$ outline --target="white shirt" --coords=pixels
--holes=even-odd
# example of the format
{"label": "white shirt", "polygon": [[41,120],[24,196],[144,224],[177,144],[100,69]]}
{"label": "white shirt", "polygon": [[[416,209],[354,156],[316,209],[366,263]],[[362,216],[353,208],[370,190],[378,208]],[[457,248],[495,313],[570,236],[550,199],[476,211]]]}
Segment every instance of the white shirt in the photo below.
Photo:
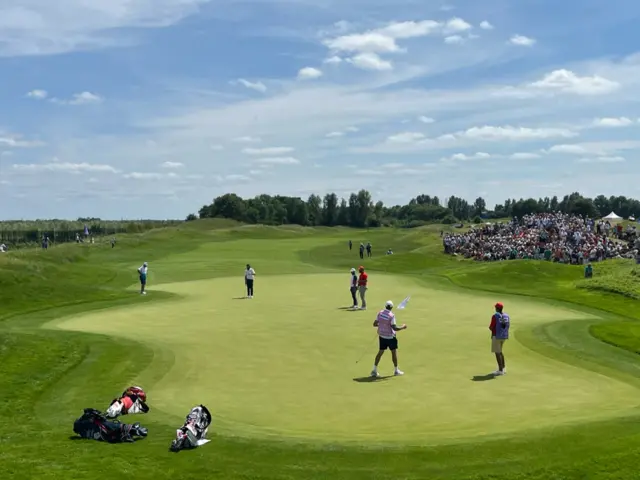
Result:
{"label": "white shirt", "polygon": [[140,274],[147,274],[148,270],[148,267],[143,265],[138,270]]}
{"label": "white shirt", "polygon": [[245,271],[245,278],[248,280],[253,280],[255,275],[255,270],[252,268],[250,268]]}

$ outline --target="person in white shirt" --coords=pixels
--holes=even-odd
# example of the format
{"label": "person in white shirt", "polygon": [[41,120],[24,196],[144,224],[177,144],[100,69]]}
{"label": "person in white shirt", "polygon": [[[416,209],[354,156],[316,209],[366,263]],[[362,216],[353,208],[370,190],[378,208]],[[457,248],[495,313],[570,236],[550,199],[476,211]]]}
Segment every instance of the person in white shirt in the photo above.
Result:
{"label": "person in white shirt", "polygon": [[254,269],[247,263],[245,273],[245,283],[247,290],[247,298],[252,299],[254,294],[254,281],[256,273]]}
{"label": "person in white shirt", "polygon": [[406,323],[398,327],[395,315],[392,311],[394,304],[390,300],[386,302],[384,309],[379,311],[373,325],[377,330],[379,338],[379,350],[375,358],[374,365],[371,373],[371,377],[379,377],[378,366],[381,359],[386,349],[391,351],[394,368],[394,376],[400,376],[405,373],[398,368],[398,359],[397,355],[398,343],[396,332],[407,328]]}
{"label": "person in white shirt", "polygon": [[145,295],[146,295],[146,291],[145,291],[147,279],[148,267],[148,263],[144,262],[142,266],[138,268],[139,278],[141,286],[140,294]]}

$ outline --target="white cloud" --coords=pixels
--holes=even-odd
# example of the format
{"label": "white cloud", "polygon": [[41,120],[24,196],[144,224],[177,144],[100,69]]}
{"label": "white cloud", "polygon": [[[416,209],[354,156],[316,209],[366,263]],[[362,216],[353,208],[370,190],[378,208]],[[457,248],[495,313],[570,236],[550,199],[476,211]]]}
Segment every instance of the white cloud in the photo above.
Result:
{"label": "white cloud", "polygon": [[402,133],[396,134],[388,137],[387,140],[388,142],[397,143],[412,143],[423,139],[426,137],[422,133],[416,132],[404,132]]}
{"label": "white cloud", "polygon": [[557,137],[569,138],[577,136],[577,134],[568,129],[554,128],[535,128],[504,126],[484,126],[480,127],[473,127],[457,135],[480,140],[525,140],[542,139],[559,138]]}
{"label": "white cloud", "polygon": [[170,173],[146,172],[130,172],[132,173],[123,174],[124,178],[130,179],[141,180],[158,180],[172,178],[177,178],[176,174],[172,172]]}
{"label": "white cloud", "polygon": [[514,160],[523,160],[536,159],[541,158],[541,155],[534,153],[523,152],[519,152],[511,155],[510,158]]}
{"label": "white cloud", "polygon": [[[443,24],[432,20],[416,21],[393,22],[385,27],[378,30],[374,33],[395,39],[406,39],[426,36],[438,32]],[[454,22],[453,25],[459,25]],[[398,50],[389,50],[393,52]]]}
{"label": "white cloud", "polygon": [[316,79],[322,76],[323,74],[321,70],[311,67],[306,67],[299,70],[297,77],[302,80]]}
{"label": "white cloud", "polygon": [[236,79],[236,83],[240,84],[249,89],[251,89],[262,93],[266,92],[267,88],[262,82],[251,82],[245,79],[241,78],[237,80]]}
{"label": "white cloud", "polygon": [[289,147],[267,147],[263,148],[246,148],[241,151],[244,153],[250,155],[261,155],[270,156],[275,155],[275,156],[293,152],[295,148]]}
{"label": "white cloud", "polygon": [[184,167],[184,164],[179,162],[166,161],[161,165],[163,168],[170,169],[176,169]]}
{"label": "white cloud", "polygon": [[486,30],[491,30],[495,28],[493,26],[490,22],[486,21],[482,21],[479,25],[481,29]]}
{"label": "white cloud", "polygon": [[522,46],[533,46],[536,42],[536,40],[532,38],[521,35],[514,35],[510,38],[509,42],[513,45]]}
{"label": "white cloud", "polygon": [[418,118],[418,122],[419,121],[426,124],[430,124],[435,122],[435,120],[433,118],[425,116],[419,116]]}
{"label": "white cloud", "polygon": [[552,153],[573,154],[586,154],[590,151],[584,147],[580,145],[574,144],[561,144],[559,145],[555,145],[546,150],[547,153]]}
{"label": "white cloud", "polygon": [[594,120],[594,125],[601,127],[623,127],[631,125],[634,123],[632,120],[626,117],[616,117],[618,118],[610,117],[605,117],[603,118],[599,118]]}
{"label": "white cloud", "polygon": [[44,143],[39,141],[34,141],[22,140],[21,136],[15,135],[9,135],[1,136],[2,132],[0,132],[0,146],[5,146],[11,148],[31,148],[44,146]]}
{"label": "white cloud", "polygon": [[327,133],[325,136],[328,138],[334,138],[341,137],[345,135],[345,132],[339,131],[334,131]]}
{"label": "white cloud", "polygon": [[538,89],[550,91],[557,91],[565,93],[572,93],[582,95],[595,95],[611,93],[620,87],[619,83],[602,77],[597,75],[580,77],[575,73],[569,70],[561,69],[552,71],[552,72],[544,76],[541,80],[531,83],[530,86]]}
{"label": "white cloud", "polygon": [[391,70],[393,67],[390,61],[383,60],[375,53],[361,53],[353,57],[347,59],[347,61],[356,67],[364,70],[381,71]]}
{"label": "white cloud", "polygon": [[232,139],[234,142],[243,143],[258,143],[262,140],[258,137],[246,136],[242,136],[240,137],[236,137]]}
{"label": "white cloud", "polygon": [[374,53],[386,53],[397,52],[401,50],[392,37],[379,33],[369,32],[368,33],[347,35],[324,41],[324,43],[331,51]]}
{"label": "white cloud", "polygon": [[341,57],[334,55],[324,60],[323,63],[330,64],[339,64],[343,62],[343,60]]}
{"label": "white cloud", "polygon": [[469,31],[473,27],[461,18],[453,18],[446,22],[443,30],[445,34]]}
{"label": "white cloud", "polygon": [[451,35],[453,36],[448,36],[444,38],[444,42],[447,44],[461,44],[464,42],[464,38],[462,36],[458,35]]}
{"label": "white cloud", "polygon": [[626,161],[624,157],[618,156],[606,156],[602,157],[597,157],[589,158],[587,157],[576,160],[579,163],[618,163]]}
{"label": "white cloud", "polygon": [[258,164],[269,165],[296,165],[300,163],[300,161],[293,157],[267,157],[259,159],[254,162]]}
{"label": "white cloud", "polygon": [[61,99],[55,98],[55,97],[51,99],[51,102],[59,104],[68,105],[77,105],[98,104],[103,102],[104,100],[101,96],[87,91],[84,91],[79,93],[73,94],[72,98],[68,100]]}
{"label": "white cloud", "polygon": [[78,50],[92,50],[135,43],[135,37],[128,35],[125,28],[148,28],[168,26],[197,11],[200,5],[210,2],[207,0],[154,0],[152,9],[148,0],[65,0],[63,4],[44,0],[2,0],[0,7],[0,56],[39,55],[56,54]]}
{"label": "white cloud", "polygon": [[41,100],[47,98],[48,94],[47,90],[36,89],[27,93],[27,97]]}
{"label": "white cloud", "polygon": [[117,169],[110,165],[102,164],[78,163],[61,162],[55,161],[51,163],[35,164],[14,164],[13,169],[20,171],[29,171],[33,172],[44,171],[54,171],[75,173],[84,172],[97,172],[118,173]]}
{"label": "white cloud", "polygon": [[454,154],[449,157],[442,158],[441,161],[445,162],[466,161],[482,159],[487,159],[491,157],[491,155],[485,152],[477,152],[477,153],[469,155],[462,153],[458,153]]}

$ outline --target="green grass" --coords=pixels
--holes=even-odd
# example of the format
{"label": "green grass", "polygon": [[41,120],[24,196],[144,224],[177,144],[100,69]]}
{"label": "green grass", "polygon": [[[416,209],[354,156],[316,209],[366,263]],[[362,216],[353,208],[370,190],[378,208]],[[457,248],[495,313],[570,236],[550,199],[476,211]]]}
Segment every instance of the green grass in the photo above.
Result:
{"label": "green grass", "polygon": [[[437,226],[410,231],[256,227],[215,221],[193,222],[121,238],[115,250],[107,244],[58,246],[48,251],[22,251],[0,256],[0,366],[0,478],[109,478],[129,474],[140,478],[355,479],[627,479],[636,476],[640,431],[636,395],[640,384],[640,312],[634,299],[611,290],[582,288],[582,269],[539,262],[473,263],[442,255]],[[140,382],[149,389],[152,412],[136,418],[150,429],[150,437],[132,446],[71,440],[73,421],[85,407],[106,408],[111,398],[130,382]],[[352,380],[368,373],[375,348],[371,311],[389,297],[396,301],[412,293],[410,307],[397,315],[411,327],[400,335],[400,360],[406,376],[372,383]],[[509,375],[492,381],[471,381],[494,368],[487,337],[491,303],[503,300],[514,320],[514,335],[506,350]],[[195,451],[172,455],[167,450],[173,434],[192,404],[207,403],[215,414],[211,443]],[[345,312],[337,308],[348,304],[347,268],[364,263],[371,275],[370,312]],[[232,300],[242,293],[242,271],[247,261],[257,269],[256,300]],[[633,276],[631,262],[595,265],[596,280]],[[144,261],[150,261],[150,295],[137,296],[135,269]],[[363,261],[346,247],[348,240],[373,242],[374,257]],[[382,369],[390,370],[390,358],[383,358]],[[382,255],[390,246],[396,255]]]}

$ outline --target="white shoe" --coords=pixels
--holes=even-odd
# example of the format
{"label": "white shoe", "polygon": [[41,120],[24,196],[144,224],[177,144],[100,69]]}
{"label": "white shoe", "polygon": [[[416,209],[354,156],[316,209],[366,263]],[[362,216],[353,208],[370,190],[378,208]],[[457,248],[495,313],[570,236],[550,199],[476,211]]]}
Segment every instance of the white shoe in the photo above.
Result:
{"label": "white shoe", "polygon": [[142,295],[146,295],[147,294],[146,290],[145,292],[141,292]]}
{"label": "white shoe", "polygon": [[380,375],[377,370],[373,370],[370,374],[370,377],[375,378],[379,377]]}
{"label": "white shoe", "polygon": [[505,374],[505,372],[503,371],[497,370],[491,373],[495,376],[501,376]]}
{"label": "white shoe", "polygon": [[358,308],[361,310],[365,310],[368,308],[365,306]]}
{"label": "white shoe", "polygon": [[394,372],[395,377],[396,376],[400,376],[404,375],[404,372],[396,368]]}

